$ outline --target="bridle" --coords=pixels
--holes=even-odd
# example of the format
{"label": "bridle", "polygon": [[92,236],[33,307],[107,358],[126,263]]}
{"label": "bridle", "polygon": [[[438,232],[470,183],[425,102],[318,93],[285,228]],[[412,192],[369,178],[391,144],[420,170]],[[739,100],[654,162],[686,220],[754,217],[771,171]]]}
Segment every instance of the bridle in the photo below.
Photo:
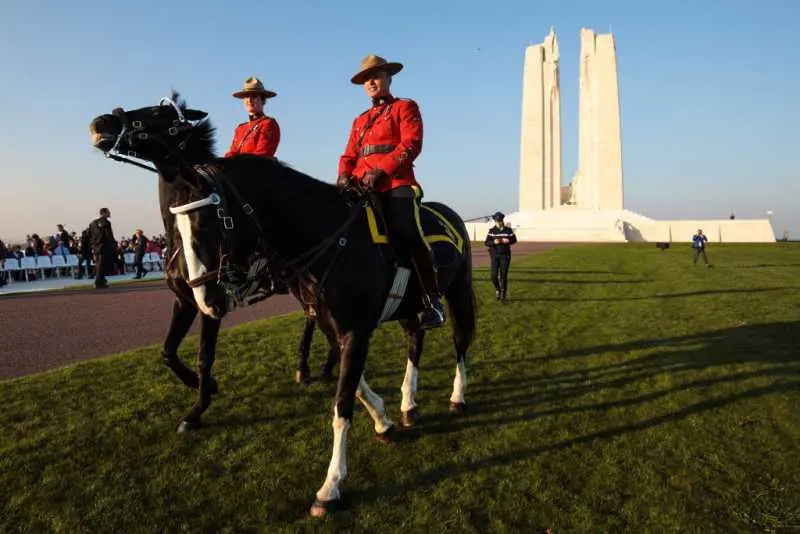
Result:
{"label": "bridle", "polygon": [[[112,114],[123,124],[120,133],[116,135],[115,143],[105,156],[116,161],[133,165],[155,173],[159,172],[155,167],[138,162],[139,154],[131,149],[125,155],[119,151],[119,147],[124,140],[132,147],[134,137],[139,140],[153,140],[159,142],[169,149],[169,145],[159,138],[165,137],[164,133],[152,134],[145,132],[145,124],[139,120],[129,121],[125,111],[121,107],[113,110]],[[164,97],[159,101],[159,106],[170,105],[175,111],[178,118],[172,121],[172,126],[165,131],[167,136],[172,137],[177,136],[183,132],[188,132],[188,136],[177,144],[180,152],[186,148],[188,139],[194,126],[192,122],[185,118],[181,109],[170,97]]]}

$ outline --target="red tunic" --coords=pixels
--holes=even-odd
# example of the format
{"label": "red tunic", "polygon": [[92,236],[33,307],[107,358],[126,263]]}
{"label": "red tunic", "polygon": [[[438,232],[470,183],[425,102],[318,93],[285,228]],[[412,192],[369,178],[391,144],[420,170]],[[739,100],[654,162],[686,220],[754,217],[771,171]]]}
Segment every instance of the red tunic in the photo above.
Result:
{"label": "red tunic", "polygon": [[259,155],[270,158],[274,157],[280,141],[280,129],[278,123],[274,118],[266,116],[262,116],[237,126],[231,146],[225,157],[228,157],[239,154],[250,154]]}
{"label": "red tunic", "polygon": [[375,183],[375,191],[382,192],[404,186],[419,185],[414,175],[413,162],[422,150],[423,124],[418,105],[413,100],[388,97],[357,117],[353,122],[348,142],[344,152],[340,158],[338,174],[361,178],[370,169],[381,169],[387,174]]}

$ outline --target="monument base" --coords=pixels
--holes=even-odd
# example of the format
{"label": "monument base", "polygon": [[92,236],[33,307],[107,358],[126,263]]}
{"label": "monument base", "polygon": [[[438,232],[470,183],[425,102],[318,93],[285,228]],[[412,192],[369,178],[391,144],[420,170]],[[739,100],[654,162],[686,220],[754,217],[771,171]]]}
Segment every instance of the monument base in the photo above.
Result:
{"label": "monument base", "polygon": [[[562,206],[557,209],[526,212],[516,212],[506,215],[505,220],[513,229],[519,241],[562,242],[690,242],[697,229],[702,229],[710,242],[775,243],[774,232],[769,219],[710,219],[663,221],[655,220],[627,210],[597,210],[583,209],[571,206]],[[483,241],[494,222],[488,221],[465,223],[473,241]]]}

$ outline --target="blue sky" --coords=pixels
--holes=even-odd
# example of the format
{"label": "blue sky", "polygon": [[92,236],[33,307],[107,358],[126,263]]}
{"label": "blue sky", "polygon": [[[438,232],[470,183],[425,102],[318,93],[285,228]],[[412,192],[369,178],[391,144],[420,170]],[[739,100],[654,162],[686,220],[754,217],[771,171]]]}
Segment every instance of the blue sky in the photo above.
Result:
{"label": "blue sky", "polygon": [[396,3],[306,0],[241,3],[226,2],[84,1],[78,2],[7,0],[0,11],[0,238],[10,242],[32,232],[51,234],[58,222],[79,231],[103,205],[110,207],[117,235],[129,234],[139,225],[148,233],[160,232],[155,175],[105,159],[90,144],[88,125],[92,118],[119,105],[130,108],[154,104],[172,88],[180,90],[191,106],[208,111],[218,131],[218,154],[230,145],[234,127],[246,118],[240,102],[229,95],[255,74],[280,95],[269,102],[267,112],[279,120],[283,136],[277,156],[310,175],[333,182],[352,119],[369,105],[362,89],[348,83],[363,56],[373,52],[406,65],[393,84],[395,95],[413,98],[421,105],[426,135],[416,169],[428,199],[448,202],[465,217],[517,209],[521,91],[525,46],[542,41],[553,25],[560,42],[564,180],[576,171],[579,39],[581,26],[615,34],[619,66],[626,208],[656,218],[726,218],[733,209],[738,218],[762,217],[772,209],[776,233],[800,237],[800,215],[795,207],[800,196],[800,36],[794,27],[800,18],[800,3],[789,1],[700,0],[692,2],[405,1]]}

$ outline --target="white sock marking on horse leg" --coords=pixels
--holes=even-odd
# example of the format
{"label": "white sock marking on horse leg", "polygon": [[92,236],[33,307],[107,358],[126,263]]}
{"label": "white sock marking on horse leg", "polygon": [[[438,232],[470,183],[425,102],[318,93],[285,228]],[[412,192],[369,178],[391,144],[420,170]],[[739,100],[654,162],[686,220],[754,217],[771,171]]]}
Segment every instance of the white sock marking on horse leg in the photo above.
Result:
{"label": "white sock marking on horse leg", "polygon": [[467,378],[465,365],[464,361],[459,361],[456,370],[456,374],[453,385],[453,391],[450,400],[453,403],[461,403],[465,405],[464,394],[467,384]]}
{"label": "white sock marking on horse leg", "polygon": [[402,394],[401,411],[406,412],[416,407],[415,396],[417,390],[418,376],[418,369],[414,365],[410,359],[408,358],[404,380],[401,389]]}
{"label": "white sock marking on horse leg", "polygon": [[362,375],[359,384],[356,395],[365,407],[373,419],[374,423],[375,432],[381,434],[385,432],[393,426],[393,422],[386,417],[384,403],[381,397],[376,394],[368,385]]}
{"label": "white sock marking on horse leg", "polygon": [[[196,279],[209,271],[201,262],[194,251],[192,244],[192,235],[191,222],[188,215],[184,214],[176,214],[176,221],[183,245],[183,251],[190,279]],[[195,300],[201,312],[211,317],[215,317],[213,310],[208,307],[205,300],[206,294],[206,287],[203,285],[192,289]]]}
{"label": "white sock marking on horse leg", "polygon": [[326,479],[322,487],[318,491],[316,495],[317,499],[321,501],[328,501],[340,499],[339,483],[347,476],[346,445],[346,440],[348,431],[351,425],[350,421],[338,415],[338,409],[334,408],[333,426],[333,448],[331,460],[328,470]]}

